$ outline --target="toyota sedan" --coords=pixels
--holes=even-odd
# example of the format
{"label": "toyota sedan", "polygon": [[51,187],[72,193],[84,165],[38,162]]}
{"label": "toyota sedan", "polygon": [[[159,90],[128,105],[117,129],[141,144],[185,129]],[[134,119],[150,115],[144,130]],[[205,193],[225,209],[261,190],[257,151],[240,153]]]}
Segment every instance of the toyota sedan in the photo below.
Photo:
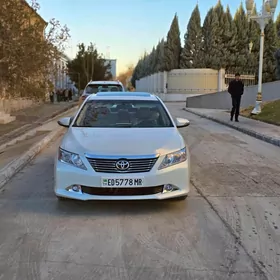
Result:
{"label": "toyota sedan", "polygon": [[135,92],[123,93],[109,93],[102,92],[90,96],[85,100],[75,116],[63,118],[58,121],[59,125],[69,128],[61,142],[55,161],[55,185],[54,189],[56,196],[60,199],[95,200],[132,200],[153,199],[160,200],[173,198],[181,200],[187,197],[190,187],[190,157],[188,148],[178,129],[189,126],[189,121],[181,118],[173,119],[167,108],[158,96],[147,93]]}

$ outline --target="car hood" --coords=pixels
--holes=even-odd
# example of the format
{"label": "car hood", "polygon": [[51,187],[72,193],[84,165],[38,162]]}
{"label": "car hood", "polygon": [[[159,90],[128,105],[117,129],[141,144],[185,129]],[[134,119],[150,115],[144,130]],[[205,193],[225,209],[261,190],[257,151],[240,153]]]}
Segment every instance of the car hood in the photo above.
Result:
{"label": "car hood", "polygon": [[139,155],[166,154],[170,152],[176,151],[184,147],[185,145],[183,138],[176,128],[118,128],[114,129],[98,128],[84,128],[70,127],[61,144],[61,148],[74,153],[83,154],[88,153],[96,155],[108,155],[113,156],[124,155],[128,156],[133,155]]}

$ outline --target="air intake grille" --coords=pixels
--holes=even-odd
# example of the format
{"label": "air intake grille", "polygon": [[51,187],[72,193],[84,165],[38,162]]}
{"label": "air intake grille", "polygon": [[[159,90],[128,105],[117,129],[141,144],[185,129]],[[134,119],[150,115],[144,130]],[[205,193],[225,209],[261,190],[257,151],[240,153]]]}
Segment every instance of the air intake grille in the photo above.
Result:
{"label": "air intake grille", "polygon": [[[113,159],[87,158],[89,162],[95,171],[95,172],[110,173],[139,173],[148,172],[152,169],[158,158],[133,159]],[[129,163],[129,167],[125,170],[121,170],[117,168],[117,162],[121,160],[124,160]]]}

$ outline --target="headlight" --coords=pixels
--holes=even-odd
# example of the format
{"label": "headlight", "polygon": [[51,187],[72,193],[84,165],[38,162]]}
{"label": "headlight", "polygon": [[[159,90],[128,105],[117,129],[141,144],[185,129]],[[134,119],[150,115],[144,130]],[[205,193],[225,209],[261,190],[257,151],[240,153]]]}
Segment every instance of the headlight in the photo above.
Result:
{"label": "headlight", "polygon": [[186,161],[187,157],[187,155],[186,148],[184,148],[180,150],[166,155],[163,160],[158,169],[164,169],[164,168],[172,166],[180,163]]}
{"label": "headlight", "polygon": [[87,169],[83,162],[78,154],[72,153],[68,151],[64,150],[60,148],[59,149],[58,160],[61,162],[69,164],[82,169],[87,170]]}

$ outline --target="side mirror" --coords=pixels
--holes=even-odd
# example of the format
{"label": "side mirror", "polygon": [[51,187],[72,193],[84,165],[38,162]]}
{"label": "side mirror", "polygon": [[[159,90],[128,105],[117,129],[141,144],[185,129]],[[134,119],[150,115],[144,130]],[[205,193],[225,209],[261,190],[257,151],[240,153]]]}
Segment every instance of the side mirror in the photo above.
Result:
{"label": "side mirror", "polygon": [[185,127],[189,126],[190,123],[189,120],[181,118],[176,118],[175,122],[178,129],[179,128]]}
{"label": "side mirror", "polygon": [[61,126],[65,127],[69,127],[71,123],[71,118],[69,117],[65,117],[60,119],[59,119],[57,123]]}

